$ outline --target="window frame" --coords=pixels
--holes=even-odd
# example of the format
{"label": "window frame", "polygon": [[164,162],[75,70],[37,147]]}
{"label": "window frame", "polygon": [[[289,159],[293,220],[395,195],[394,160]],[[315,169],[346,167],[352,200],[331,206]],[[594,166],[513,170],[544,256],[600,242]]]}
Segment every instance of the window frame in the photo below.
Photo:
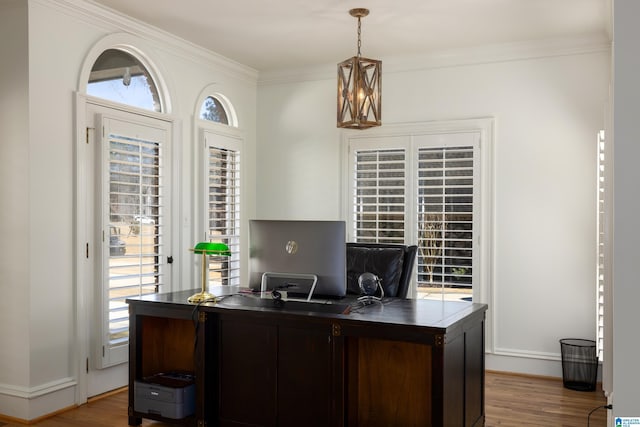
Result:
{"label": "window frame", "polygon": [[[115,33],[106,36],[97,42],[91,49],[85,58],[78,79],[77,84],[78,90],[77,94],[85,96],[89,99],[98,100],[106,105],[127,106],[127,104],[123,104],[100,98],[87,95],[87,87],[91,71],[95,62],[102,53],[107,50],[112,49],[120,50],[133,56],[143,64],[154,82],[159,97],[160,107],[160,112],[144,109],[139,109],[143,115],[148,115],[162,117],[166,117],[172,114],[173,110],[172,97],[171,92],[163,76],[164,74],[152,58],[142,49],[137,46],[145,46],[144,41],[126,33]],[[138,107],[130,107],[126,109],[138,109]]]}
{"label": "window frame", "polygon": [[[227,106],[225,101],[220,99],[219,96],[211,95],[207,95],[201,104],[200,111],[197,117],[201,120],[209,122],[218,123],[224,125],[231,125],[232,118],[229,115]],[[214,120],[202,117],[202,111],[205,105],[210,98],[224,114],[225,121]]]}
{"label": "window frame", "polygon": [[[206,87],[198,96],[194,111],[194,117],[196,125],[196,129],[201,128],[211,129],[215,132],[217,130],[224,133],[228,131],[231,128],[239,129],[239,123],[238,116],[233,105],[227,96],[223,95],[219,90],[220,88],[213,84]],[[213,98],[219,102],[221,107],[226,113],[228,123],[223,123],[201,118],[200,115],[201,109],[208,98]]]}
{"label": "window frame", "polygon": [[[101,293],[98,284],[101,279],[102,223],[99,203],[94,198],[99,190],[100,173],[97,169],[98,144],[97,113],[104,113],[126,119],[138,118],[143,122],[150,118],[166,123],[170,130],[168,136],[172,142],[168,152],[167,164],[174,170],[179,163],[179,152],[175,143],[179,136],[179,129],[176,118],[166,114],[136,108],[75,92],[75,122],[77,126],[75,141],[76,184],[75,188],[76,246],[76,283],[78,307],[76,315],[79,326],[78,331],[79,340],[86,344],[78,348],[80,399],[82,400],[122,385],[126,379],[126,359],[121,363],[114,363],[115,357],[109,357],[103,365],[102,356],[101,313],[97,308],[102,305],[98,300]],[[163,288],[166,293],[175,290],[175,285],[181,283],[179,279],[180,270],[172,266],[168,271],[167,287]],[[171,241],[169,255],[178,245],[176,238],[179,234],[179,222],[170,220],[168,231]],[[172,172],[168,184],[173,195],[179,194],[175,190],[180,187],[181,176]],[[178,218],[177,211],[178,206],[175,200],[169,206],[171,218]]]}
{"label": "window frame", "polygon": [[[492,305],[493,247],[493,193],[495,184],[493,178],[493,158],[494,118],[484,118],[385,125],[384,127],[370,129],[365,132],[350,130],[341,130],[343,160],[342,169],[342,205],[343,217],[347,219],[347,240],[353,240],[351,199],[352,195],[350,168],[352,157],[351,146],[353,142],[367,140],[379,147],[393,148],[405,143],[409,148],[416,136],[425,135],[452,134],[463,132],[477,132],[479,136],[479,170],[478,174],[480,195],[479,204],[478,232],[475,237],[477,248],[473,255],[479,257],[479,267],[476,272],[478,284],[473,286],[473,301]],[[417,240],[417,227],[415,223],[415,215],[410,215],[405,226],[405,241],[414,244]],[[406,179],[409,187],[407,201],[413,205],[414,183],[417,182],[416,167],[412,165]],[[414,277],[408,297],[416,297],[416,282]],[[489,312],[488,317],[489,331],[492,326]],[[487,347],[491,345],[488,338]]]}
{"label": "window frame", "polygon": [[[205,125],[201,125],[199,135],[201,159],[201,169],[200,176],[201,188],[199,200],[199,207],[201,228],[199,235],[205,241],[209,241],[210,235],[209,221],[210,222],[208,203],[209,205],[209,147],[234,151],[240,158],[237,172],[239,184],[237,199],[232,210],[238,215],[236,227],[237,234],[233,234],[233,242],[228,242],[231,252],[229,263],[235,267],[228,267],[228,272],[236,272],[227,277],[223,278],[222,282],[229,285],[241,285],[241,244],[243,237],[243,223],[244,211],[240,208],[244,205],[243,190],[244,185],[242,161],[244,143],[244,139],[241,132],[227,125],[209,122]],[[210,141],[218,137],[223,141]]]}
{"label": "window frame", "polygon": [[[75,232],[74,240],[76,315],[78,346],[76,354],[78,391],[77,399],[79,403],[85,402],[88,397],[97,395],[126,384],[128,364],[124,363],[103,369],[97,368],[97,358],[102,356],[98,344],[100,340],[96,306],[97,290],[95,283],[100,279],[96,258],[100,256],[102,238],[98,236],[100,215],[94,196],[98,189],[99,179],[95,161],[96,152],[96,136],[95,112],[107,110],[118,115],[157,119],[170,125],[170,165],[176,172],[183,161],[178,142],[181,137],[182,130],[177,118],[173,116],[172,93],[163,76],[164,72],[147,52],[151,50],[145,40],[128,33],[119,32],[107,35],[99,39],[89,50],[83,60],[77,79],[74,100],[74,155],[75,159],[74,178],[74,216]],[[159,112],[140,108],[92,96],[87,94],[88,81],[95,62],[102,53],[109,49],[117,49],[132,55],[143,64],[155,83],[161,106]],[[172,250],[184,246],[179,242],[181,226],[178,201],[182,180],[179,174],[173,173],[168,184],[175,197],[169,208],[173,219],[168,228],[172,241]],[[170,286],[165,291],[171,291],[182,283],[183,262],[169,268]]]}
{"label": "window frame", "polygon": [[[125,105],[132,107],[159,113],[163,111],[163,101],[160,90],[152,73],[147,67],[143,60],[134,53],[123,47],[112,47],[104,50],[96,59],[90,71],[86,86],[86,92],[90,96]],[[112,82],[122,80],[122,85],[128,88],[124,91],[129,92],[128,86],[133,83],[136,88],[142,81],[137,78],[141,76],[146,80],[146,84],[151,101],[152,107],[146,107],[139,103],[122,102],[111,96],[106,97],[100,96],[92,89],[92,85],[101,83]],[[91,79],[96,65],[104,55],[110,52],[117,52],[126,60],[132,60],[124,65],[123,77],[118,76],[123,66],[120,61],[119,67],[108,68],[101,70],[95,70],[96,74],[101,75],[104,79],[93,81]],[[133,75],[129,74],[131,68],[139,71]],[[128,73],[129,81],[125,84],[125,78]],[[111,78],[114,74],[118,77],[116,78]],[[118,69],[118,75],[114,72]]]}
{"label": "window frame", "polygon": [[[193,204],[195,208],[195,223],[193,241],[196,242],[209,239],[208,192],[209,152],[206,139],[207,135],[211,137],[219,137],[233,142],[222,148],[233,149],[239,152],[241,157],[239,175],[240,184],[239,205],[247,207],[244,188],[246,187],[245,169],[242,165],[245,161],[246,156],[244,152],[245,138],[244,132],[238,128],[238,116],[229,98],[219,91],[223,88],[215,83],[205,87],[198,96],[194,109],[193,131],[196,136],[197,148],[194,152],[194,163],[197,168],[195,177],[196,181]],[[240,284],[244,278],[242,266],[246,264],[246,256],[241,250],[245,237],[246,209],[240,209],[237,242],[237,248],[230,247],[232,254],[230,263],[235,265],[234,269],[238,270],[235,276],[231,275],[234,279],[230,284]],[[209,96],[218,100],[227,114],[228,124],[221,123],[200,118],[200,112],[204,102]],[[192,277],[199,278],[201,273],[198,262],[194,260],[191,265]]]}

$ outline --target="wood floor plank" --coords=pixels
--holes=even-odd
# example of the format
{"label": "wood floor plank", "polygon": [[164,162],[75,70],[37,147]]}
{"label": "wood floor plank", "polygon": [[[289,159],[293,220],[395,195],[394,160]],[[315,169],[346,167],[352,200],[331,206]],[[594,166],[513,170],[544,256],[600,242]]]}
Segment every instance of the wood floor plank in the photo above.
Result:
{"label": "wood floor plank", "polygon": [[[606,400],[601,389],[591,392],[581,392],[564,388],[560,379],[535,377],[496,372],[486,372],[485,396],[486,427],[586,427],[588,413],[598,407],[606,405]],[[32,424],[39,427],[126,427],[128,422],[127,411],[128,393],[124,390],[99,399],[95,399],[84,405]],[[590,427],[606,427],[606,409],[597,409],[590,418]],[[170,427],[167,424],[143,419],[142,427]],[[0,427],[23,427],[24,424],[8,422],[4,423],[0,420]]]}
{"label": "wood floor plank", "polygon": [[[487,372],[485,381],[486,419],[486,427],[518,427],[523,426],[586,427],[588,414],[596,408],[606,405],[606,399],[602,390],[598,387],[596,391],[586,392],[571,390],[564,387],[561,379],[526,376],[495,372]],[[594,411],[590,418],[590,427],[606,427],[607,410],[603,408]]]}

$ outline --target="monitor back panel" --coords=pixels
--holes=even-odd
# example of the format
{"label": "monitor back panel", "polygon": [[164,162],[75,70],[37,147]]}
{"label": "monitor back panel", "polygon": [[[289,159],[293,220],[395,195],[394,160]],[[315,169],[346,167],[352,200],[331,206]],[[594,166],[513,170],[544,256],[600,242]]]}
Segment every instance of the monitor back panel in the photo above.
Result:
{"label": "monitor back panel", "polygon": [[[314,274],[319,278],[313,295],[325,297],[343,297],[346,293],[346,226],[344,221],[307,221],[285,220],[249,220],[250,257],[249,262],[250,271],[249,280],[251,289],[260,290],[263,273],[294,274]],[[273,281],[272,283],[283,283],[287,281]]]}

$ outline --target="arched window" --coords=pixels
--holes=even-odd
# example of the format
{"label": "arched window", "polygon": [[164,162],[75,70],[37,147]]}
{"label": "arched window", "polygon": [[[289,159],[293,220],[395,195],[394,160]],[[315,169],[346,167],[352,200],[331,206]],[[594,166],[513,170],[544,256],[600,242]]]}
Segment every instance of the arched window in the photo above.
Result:
{"label": "arched window", "polygon": [[233,105],[227,97],[220,92],[221,86],[212,84],[203,89],[194,106],[194,119],[202,144],[197,144],[204,150],[198,153],[202,160],[201,179],[202,190],[199,199],[202,214],[201,225],[208,240],[225,242],[231,250],[231,256],[222,263],[211,263],[209,267],[211,278],[216,277],[218,282],[230,285],[240,285],[241,202],[242,185],[241,174],[243,136],[238,127],[238,120]]}
{"label": "arched window", "polygon": [[96,369],[107,369],[128,361],[129,320],[126,299],[171,289],[172,279],[167,261],[172,255],[172,224],[173,200],[172,137],[174,133],[174,119],[164,114],[170,112],[170,99],[160,73],[130,36],[117,34],[106,37],[94,46],[85,59],[79,79],[78,91],[81,96],[86,83],[86,97],[78,96],[78,103],[86,108],[80,129],[86,128],[86,149],[79,160],[78,170],[83,170],[83,180],[96,184],[89,187],[78,187],[78,210],[84,224],[77,229],[90,241],[95,241],[97,250],[93,261],[82,274],[88,277],[98,277],[94,298],[86,301],[92,312],[100,313],[90,332],[98,338],[91,345],[98,356],[93,364]]}
{"label": "arched window", "polygon": [[93,96],[128,105],[157,112],[162,111],[158,90],[154,81],[146,67],[134,56],[122,50],[116,49],[107,49],[97,58],[90,72],[87,88],[87,94]]}
{"label": "arched window", "polygon": [[203,120],[207,120],[227,125],[230,125],[228,117],[227,112],[222,102],[217,98],[213,96],[208,96],[204,101],[201,107],[199,117]]}

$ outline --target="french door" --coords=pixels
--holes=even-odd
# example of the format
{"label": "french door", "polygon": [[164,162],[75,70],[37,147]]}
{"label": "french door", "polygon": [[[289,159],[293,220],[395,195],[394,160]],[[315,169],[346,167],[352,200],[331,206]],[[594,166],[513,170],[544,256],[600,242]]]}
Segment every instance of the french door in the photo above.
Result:
{"label": "french door", "polygon": [[138,113],[88,100],[86,104],[86,136],[85,147],[79,147],[78,163],[84,162],[78,171],[78,197],[79,213],[78,242],[86,241],[79,284],[83,289],[78,320],[86,319],[86,396],[90,397],[126,385],[128,381],[128,363],[129,322],[127,298],[171,290],[171,157],[172,122],[150,115]]}

